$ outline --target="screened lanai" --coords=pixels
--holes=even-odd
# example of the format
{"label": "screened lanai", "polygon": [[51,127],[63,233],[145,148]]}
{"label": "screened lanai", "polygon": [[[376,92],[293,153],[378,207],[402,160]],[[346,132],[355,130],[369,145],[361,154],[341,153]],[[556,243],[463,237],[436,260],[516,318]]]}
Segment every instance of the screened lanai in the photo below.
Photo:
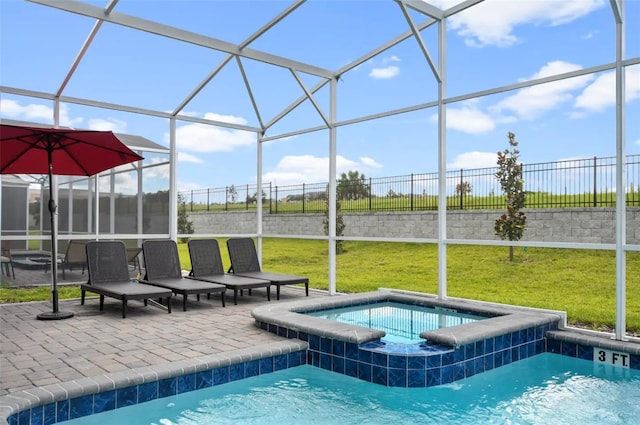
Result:
{"label": "screened lanai", "polygon": [[[141,136],[167,147],[168,155],[156,151],[144,155],[150,177],[156,177],[154,165],[168,162],[158,186],[143,173],[135,178],[137,193],[169,190],[166,222],[146,229],[137,197],[135,226],[118,224],[118,202],[98,202],[98,209],[111,208],[107,221],[87,201],[88,221],[78,224],[74,213],[58,218],[61,228],[67,226],[69,238],[88,229],[122,239],[191,237],[177,233],[178,190],[250,182],[261,188],[265,179],[300,183],[310,176],[328,180],[328,235],[290,235],[286,237],[327,240],[328,292],[337,292],[335,239],[438,244],[438,296],[447,297],[447,247],[453,245],[491,245],[616,251],[616,339],[626,339],[626,297],[626,270],[626,257],[640,250],[640,244],[628,243],[626,193],[639,182],[626,176],[625,156],[640,151],[640,131],[637,124],[640,71],[640,4],[622,0],[556,1],[448,0],[250,2],[162,1],[61,2],[50,0],[1,3],[2,119],[25,119],[55,126],[92,127]],[[437,199],[444,199],[456,190],[445,183],[446,169],[495,162],[495,153],[505,148],[507,130],[522,138],[521,149],[532,161],[569,159],[584,155],[610,155],[616,157],[615,184],[607,190],[616,192],[615,243],[548,241],[541,237],[517,242],[494,238],[448,238],[448,211],[444,201],[437,204],[437,238],[336,236],[336,186],[339,173],[356,168],[372,173],[414,173],[426,168],[438,171]],[[57,193],[102,193],[103,180],[109,196],[126,195],[115,177],[104,176],[98,183],[60,179]],[[264,233],[262,203],[256,203],[254,232],[243,235],[257,237],[260,251],[262,237],[283,237]],[[227,237],[237,235],[231,231],[224,234],[198,234],[194,236]],[[38,19],[38,27],[23,24],[28,19]],[[29,238],[46,240],[42,233]]]}

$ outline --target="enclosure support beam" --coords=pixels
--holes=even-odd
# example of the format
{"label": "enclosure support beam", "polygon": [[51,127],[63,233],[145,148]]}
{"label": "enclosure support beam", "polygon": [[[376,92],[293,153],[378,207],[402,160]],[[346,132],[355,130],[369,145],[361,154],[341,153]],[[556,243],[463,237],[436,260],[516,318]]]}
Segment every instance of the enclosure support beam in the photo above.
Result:
{"label": "enclosure support beam", "polygon": [[438,38],[439,46],[439,74],[442,78],[438,83],[438,296],[441,300],[447,297],[447,282],[446,267],[447,263],[446,248],[446,220],[447,216],[446,187],[446,105],[444,101],[446,93],[446,20],[439,21],[439,34]]}
{"label": "enclosure support beam", "polygon": [[[262,196],[262,165],[263,161],[262,140],[263,133],[257,133],[257,150],[256,154],[257,162],[256,167],[257,179],[256,183],[257,187],[256,192],[256,217],[257,247],[257,253],[260,264],[262,264],[262,247],[263,219]],[[248,192],[246,196],[249,196]]]}
{"label": "enclosure support beam", "polygon": [[626,183],[625,142],[625,69],[622,63],[625,52],[625,36],[624,9],[623,0],[616,2],[611,2],[616,24],[616,121],[616,322],[615,339],[620,340],[626,339],[626,254],[625,250],[626,242]]}
{"label": "enclosure support beam", "polygon": [[178,210],[177,189],[177,158],[176,135],[176,118],[174,117],[169,120],[170,130],[169,134],[170,138],[170,158],[169,165],[170,163],[169,178],[169,238],[173,240],[177,240],[177,220],[178,216],[177,212]]}
{"label": "enclosure support beam", "polygon": [[336,208],[337,196],[336,191],[337,185],[336,178],[337,168],[336,164],[337,150],[337,130],[335,124],[336,119],[337,95],[337,78],[333,78],[330,83],[330,105],[329,132],[330,136],[329,151],[329,181],[328,206],[329,236],[328,240],[329,264],[328,280],[329,284],[329,294],[334,296],[337,292],[336,285],[336,226],[337,212]]}

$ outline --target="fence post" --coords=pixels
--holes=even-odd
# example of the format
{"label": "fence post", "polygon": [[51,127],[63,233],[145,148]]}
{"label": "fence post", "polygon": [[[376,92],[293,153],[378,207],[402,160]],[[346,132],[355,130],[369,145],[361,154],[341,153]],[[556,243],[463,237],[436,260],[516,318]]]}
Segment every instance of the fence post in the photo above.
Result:
{"label": "fence post", "polygon": [[247,183],[246,188],[246,190],[245,205],[247,211],[249,208],[249,186]]}
{"label": "fence post", "polygon": [[410,210],[413,211],[414,211],[414,175],[412,172],[410,178],[411,178],[410,183]]}
{"label": "fence post", "polygon": [[593,159],[594,160],[593,173],[593,206],[596,207],[597,205],[597,158],[595,155]]}
{"label": "fence post", "polygon": [[208,188],[207,191],[207,211],[210,211],[210,188]]}
{"label": "fence post", "polygon": [[277,203],[278,195],[278,187],[276,184],[275,189],[275,199],[276,197],[275,211],[276,215],[278,212],[278,201]]}
{"label": "fence post", "polygon": [[190,211],[193,212],[193,190],[191,190],[191,196],[190,207]]}
{"label": "fence post", "polygon": [[302,213],[305,213],[305,183],[303,183],[302,186]]}
{"label": "fence post", "polygon": [[228,211],[228,204],[229,190],[229,186],[225,187],[225,211]]}
{"label": "fence post", "polygon": [[[273,183],[269,182],[269,213],[271,213],[273,208],[272,188],[272,184]],[[276,205],[277,203],[277,198],[276,200]]]}
{"label": "fence post", "polygon": [[372,210],[372,179],[370,176],[369,181],[369,212],[373,211]]}
{"label": "fence post", "polygon": [[463,210],[464,206],[463,205],[463,187],[464,189],[463,180],[463,169],[461,169],[460,172],[460,180],[459,193],[460,191],[459,198],[459,202],[460,210]]}

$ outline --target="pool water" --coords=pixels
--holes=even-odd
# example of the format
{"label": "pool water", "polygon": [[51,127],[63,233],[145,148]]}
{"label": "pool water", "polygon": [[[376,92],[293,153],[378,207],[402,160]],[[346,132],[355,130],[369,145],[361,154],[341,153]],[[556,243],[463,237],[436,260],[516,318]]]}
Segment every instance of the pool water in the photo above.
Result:
{"label": "pool water", "polygon": [[555,354],[545,353],[447,385],[424,388],[384,387],[310,366],[302,366],[259,376],[65,422],[69,425],[138,425],[143,424],[168,425],[241,424],[253,425],[298,424],[338,425],[391,423],[398,424],[453,424],[460,425],[491,424],[554,425],[571,424],[590,425],[638,423],[640,416],[640,371],[615,367]]}
{"label": "pool water", "polygon": [[309,315],[368,328],[386,331],[383,341],[395,343],[413,343],[424,342],[424,339],[420,338],[420,333],[446,327],[450,327],[469,323],[487,318],[487,317],[456,312],[455,310],[443,309],[405,304],[394,302],[384,302],[372,304],[354,306],[304,313]]}

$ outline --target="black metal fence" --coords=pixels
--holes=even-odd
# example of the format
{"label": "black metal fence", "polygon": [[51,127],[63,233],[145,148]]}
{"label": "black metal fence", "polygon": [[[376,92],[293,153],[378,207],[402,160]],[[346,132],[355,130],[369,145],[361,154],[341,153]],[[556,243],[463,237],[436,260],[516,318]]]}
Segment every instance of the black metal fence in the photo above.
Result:
{"label": "black metal fence", "polygon": [[[580,159],[522,165],[527,208],[588,207],[613,207],[616,202],[616,166],[615,157]],[[341,212],[403,211],[435,210],[438,206],[438,172],[388,177],[363,179],[355,181],[338,182],[337,194]],[[502,209],[505,205],[500,185],[495,176],[498,167],[464,170],[451,170],[446,172],[447,209]],[[328,183],[320,183],[279,186],[266,182],[262,187],[261,196],[265,213],[317,213],[326,211]],[[259,196],[256,184],[195,190],[180,192],[181,198],[189,211],[226,211],[254,209]],[[626,163],[626,200],[628,206],[640,206],[640,155],[628,155]]]}

